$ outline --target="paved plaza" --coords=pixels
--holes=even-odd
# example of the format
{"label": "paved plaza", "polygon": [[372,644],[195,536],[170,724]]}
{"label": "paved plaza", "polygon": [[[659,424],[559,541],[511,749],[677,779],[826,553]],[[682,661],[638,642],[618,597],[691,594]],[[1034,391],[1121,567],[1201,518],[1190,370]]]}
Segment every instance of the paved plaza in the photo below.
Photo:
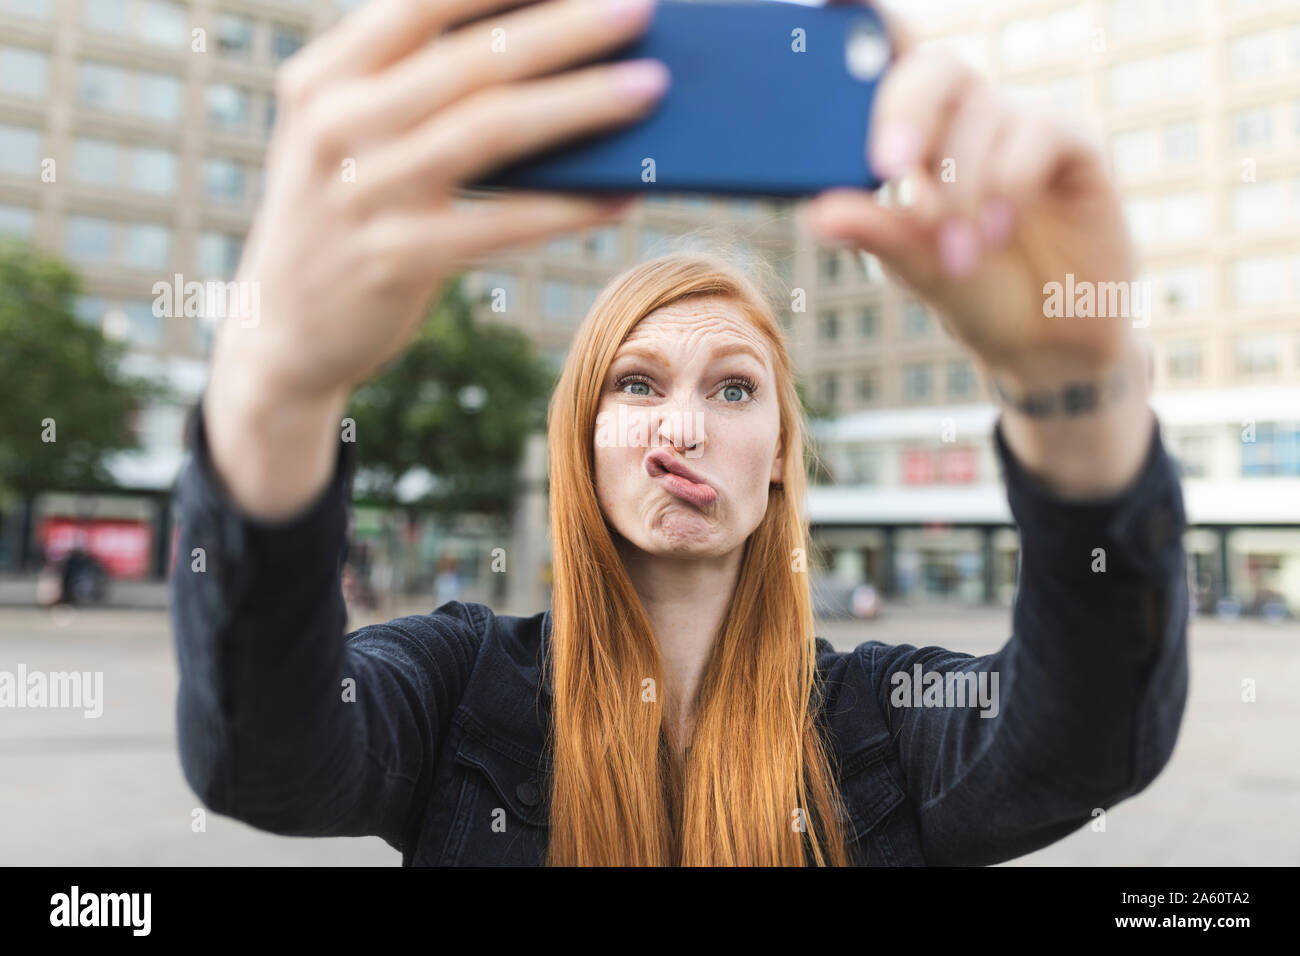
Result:
{"label": "paved plaza", "polygon": [[[0,709],[0,864],[125,865],[321,864],[400,865],[400,855],[378,838],[310,839],[276,837],[209,813],[202,833],[190,825],[199,803],[182,778],[175,741],[174,718],[177,677],[167,615],[160,611],[118,610],[51,612],[0,607],[0,671],[103,671],[103,714],[95,719],[69,709]],[[1191,694],[1179,742],[1170,764],[1148,790],[1112,809],[1104,834],[1086,829],[1010,865],[1299,865],[1300,857],[1300,624],[1199,619],[1192,626]],[[827,624],[819,632],[844,649],[866,640],[946,646],[978,655],[996,650],[1009,634],[1009,611],[890,607],[878,621]],[[1256,702],[1242,702],[1242,680],[1255,680]]]}

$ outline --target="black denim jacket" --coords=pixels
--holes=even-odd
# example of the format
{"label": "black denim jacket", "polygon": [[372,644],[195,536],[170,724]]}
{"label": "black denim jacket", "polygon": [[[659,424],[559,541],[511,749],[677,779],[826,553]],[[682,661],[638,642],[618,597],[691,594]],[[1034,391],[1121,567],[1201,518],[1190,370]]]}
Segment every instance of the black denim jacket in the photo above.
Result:
{"label": "black denim jacket", "polygon": [[[550,611],[524,617],[497,615],[480,603],[449,602],[433,611],[344,634],[346,616],[339,581],[353,449],[342,442],[333,484],[302,516],[274,526],[248,519],[229,503],[212,476],[200,414],[193,415],[190,457],[177,483],[179,549],[171,584],[174,633],[181,676],[177,710],[183,775],[208,809],[285,835],[380,836],[402,853],[403,865],[540,865],[547,846],[550,759],[542,745],[551,695],[537,684]],[[998,652],[978,658],[937,647],[865,642],[845,653],[818,639],[824,706],[820,716],[845,800],[854,859],[862,865],[989,864],[1020,856],[1058,840],[1153,781],[1173,751],[1187,692],[1188,589],[1182,538],[1185,520],[1178,475],[1156,429],[1139,479],[1120,497],[1091,503],[1062,503],[1022,470],[1005,445],[999,422],[993,436],[1022,546],[1012,636]],[[974,706],[896,707],[894,674],[998,673],[999,709],[991,718]],[[1098,547],[1104,550],[1105,571],[1095,571]]]}

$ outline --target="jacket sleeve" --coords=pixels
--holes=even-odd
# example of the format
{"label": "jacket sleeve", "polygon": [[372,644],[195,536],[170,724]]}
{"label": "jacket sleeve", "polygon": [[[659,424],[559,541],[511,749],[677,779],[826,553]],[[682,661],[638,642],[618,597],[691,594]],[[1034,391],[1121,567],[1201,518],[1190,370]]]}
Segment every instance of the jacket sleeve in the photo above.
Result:
{"label": "jacket sleeve", "polygon": [[[1139,475],[1126,491],[1108,500],[1069,502],[1058,499],[1020,466],[1006,445],[999,420],[993,436],[1021,546],[1012,636],[998,652],[979,658],[933,646],[862,644],[856,652],[894,735],[908,798],[918,818],[924,855],[929,864],[982,865],[1012,859],[1052,843],[1150,784],[1173,751],[1187,696],[1188,585],[1182,538],[1186,517],[1176,467],[1164,448],[1158,424]],[[927,673],[984,675],[988,689],[997,675],[996,706],[918,706],[913,684],[934,685]]]}
{"label": "jacket sleeve", "polygon": [[180,754],[185,779],[207,807],[264,830],[287,835],[338,836],[378,835],[400,850],[414,838],[428,800],[434,762],[476,657],[478,637],[463,606],[450,603],[432,614],[402,618],[344,635],[346,614],[339,572],[345,545],[353,445],[341,441],[337,467],[327,491],[303,513],[288,521],[270,525],[247,517],[224,495],[210,463],[201,409],[196,409],[190,424],[190,454],[176,485],[178,544],[170,586],[174,637],[180,673],[177,713]]}

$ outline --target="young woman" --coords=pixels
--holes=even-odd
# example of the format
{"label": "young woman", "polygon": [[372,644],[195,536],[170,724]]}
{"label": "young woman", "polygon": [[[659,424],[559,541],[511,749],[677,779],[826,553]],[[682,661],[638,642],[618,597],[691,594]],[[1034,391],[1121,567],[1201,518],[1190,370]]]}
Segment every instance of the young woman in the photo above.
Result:
{"label": "young woman", "polygon": [[[516,196],[484,209],[454,202],[456,185],[512,156],[641,114],[664,89],[654,65],[563,68],[621,44],[644,27],[650,9],[643,0],[547,2],[500,13],[513,53],[496,57],[468,18],[515,6],[507,0],[375,0],[293,58],[279,77],[283,118],[272,145],[267,190],[238,277],[261,284],[261,322],[223,324],[178,494],[183,558],[173,577],[182,763],[187,779],[207,806],[278,834],[383,836],[411,864],[989,864],[1056,841],[1151,782],[1172,753],[1185,698],[1187,602],[1181,490],[1147,402],[1146,364],[1127,318],[1047,319],[1045,282],[1126,282],[1135,270],[1118,198],[1093,145],[1071,130],[1008,102],[951,59],[903,44],[873,117],[869,155],[884,174],[914,177],[917,203],[892,209],[850,189],[818,196],[804,212],[817,238],[867,249],[937,310],[983,368],[1004,406],[993,435],[1023,549],[1012,637],[998,653],[978,658],[932,646],[865,644],[842,654],[815,637],[804,561],[804,436],[789,358],[769,303],[745,274],[710,256],[662,256],[612,279],[580,327],[551,404],[549,426],[553,606],[529,617],[498,616],[481,604],[456,602],[345,636],[338,575],[352,450],[338,430],[350,390],[403,347],[436,287],[471,258],[493,248],[614,220],[626,206],[570,197]],[[997,689],[986,707],[950,695],[978,685]],[[933,176],[943,158],[955,162],[955,183]]]}

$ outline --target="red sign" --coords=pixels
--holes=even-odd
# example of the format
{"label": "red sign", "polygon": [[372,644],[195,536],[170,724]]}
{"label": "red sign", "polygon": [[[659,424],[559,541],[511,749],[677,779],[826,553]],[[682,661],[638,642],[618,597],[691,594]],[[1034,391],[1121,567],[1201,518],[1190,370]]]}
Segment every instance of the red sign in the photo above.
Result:
{"label": "red sign", "polygon": [[946,484],[969,484],[975,480],[975,449],[969,446],[959,446],[939,449],[909,449],[904,451],[902,457],[902,482],[906,485],[941,483]]}
{"label": "red sign", "polygon": [[151,553],[152,531],[147,523],[138,521],[59,518],[46,518],[41,523],[38,536],[47,558],[59,561],[75,548],[81,548],[100,562],[112,578],[137,578],[146,575],[149,569]]}
{"label": "red sign", "polygon": [[904,450],[902,461],[902,480],[904,484],[912,485],[917,484],[928,484],[934,482],[934,469],[933,456],[929,450],[921,449]]}

